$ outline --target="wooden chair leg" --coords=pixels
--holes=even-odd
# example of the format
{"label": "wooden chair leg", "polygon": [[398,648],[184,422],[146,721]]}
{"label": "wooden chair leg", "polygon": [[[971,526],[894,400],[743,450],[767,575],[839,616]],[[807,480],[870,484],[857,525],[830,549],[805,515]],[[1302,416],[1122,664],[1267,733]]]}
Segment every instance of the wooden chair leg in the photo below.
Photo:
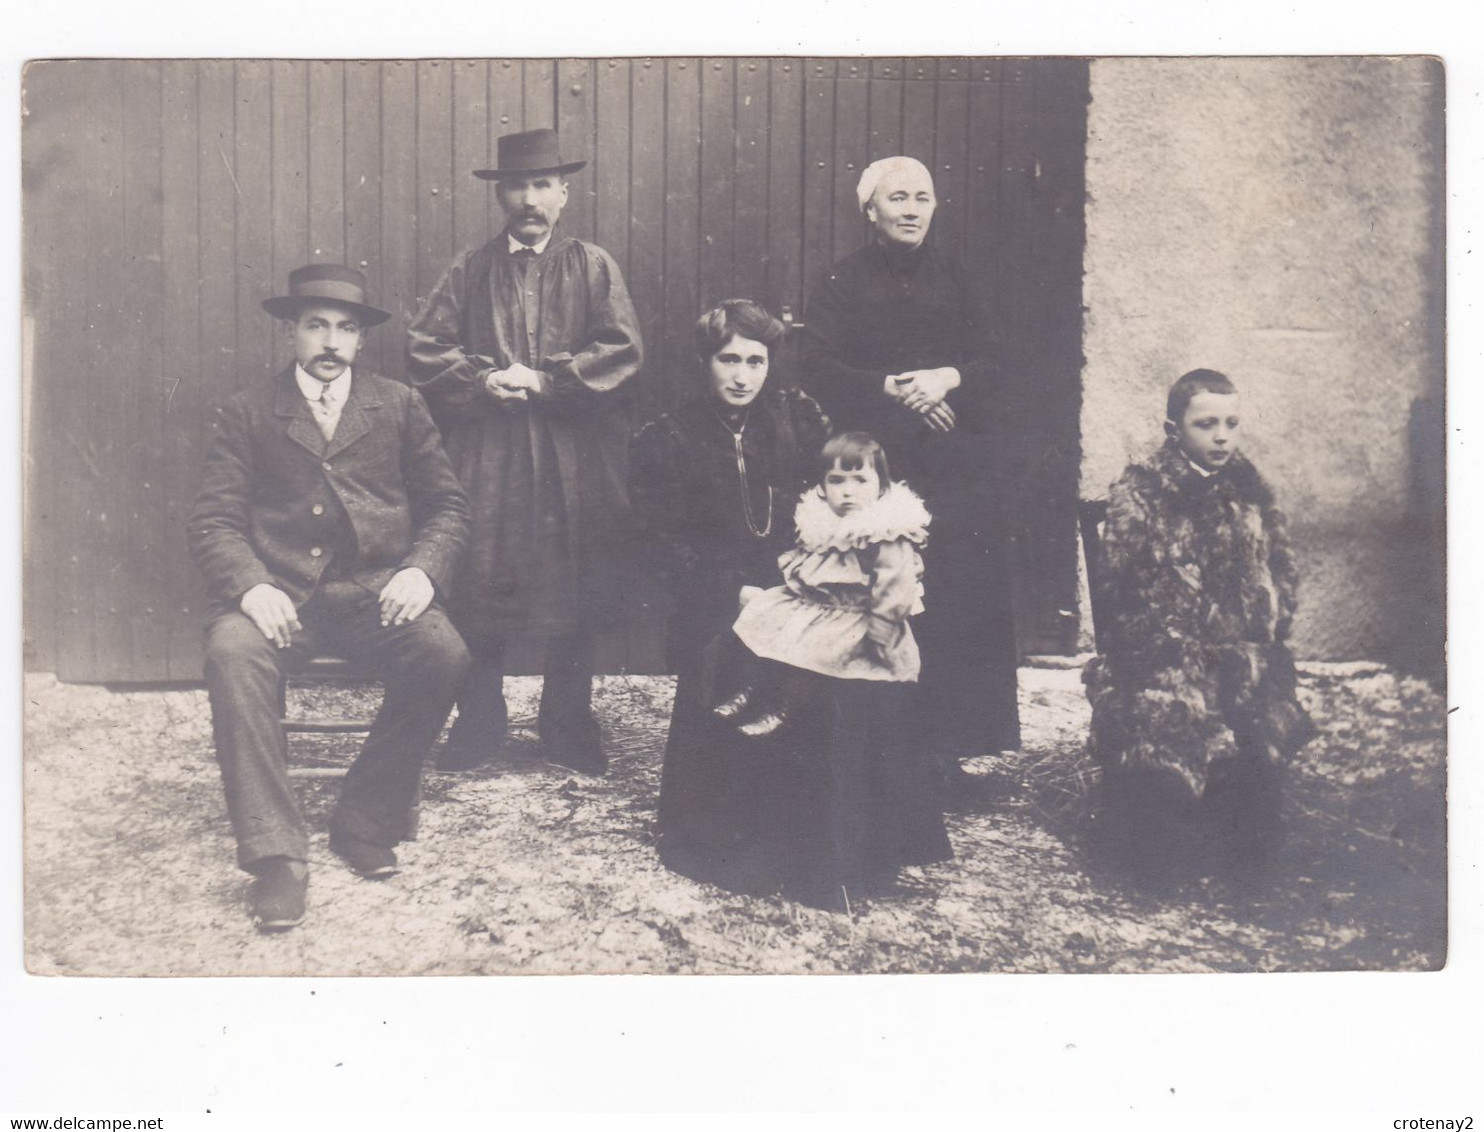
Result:
{"label": "wooden chair leg", "polygon": [[[370,730],[370,719],[338,719],[323,717],[291,718],[288,714],[287,699],[288,681],[286,677],[280,680],[278,691],[279,711],[287,740],[296,734],[364,734]],[[312,680],[344,681],[367,678],[339,658],[316,658],[302,675]],[[341,766],[291,766],[288,770],[289,777],[304,778],[344,777],[348,768]]]}

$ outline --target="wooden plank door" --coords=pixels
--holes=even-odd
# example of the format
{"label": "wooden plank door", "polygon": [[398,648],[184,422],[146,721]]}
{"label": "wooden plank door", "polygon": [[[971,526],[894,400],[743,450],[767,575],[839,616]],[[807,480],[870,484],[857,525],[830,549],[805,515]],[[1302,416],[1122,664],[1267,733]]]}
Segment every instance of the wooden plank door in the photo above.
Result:
{"label": "wooden plank door", "polygon": [[[196,680],[204,595],[182,545],[213,406],[237,387],[263,379],[290,358],[283,332],[259,307],[292,267],[311,259],[346,261],[368,273],[373,300],[394,314],[366,343],[366,364],[405,380],[405,327],[455,252],[497,232],[501,215],[492,189],[470,173],[493,162],[497,137],[522,128],[557,126],[565,153],[590,163],[574,177],[567,229],[610,250],[627,276],[646,340],[648,365],[636,383],[632,424],[673,406],[696,381],[691,329],[698,314],[721,299],[745,295],[801,320],[814,279],[868,238],[853,192],[865,163],[900,152],[932,167],[942,201],[933,234],[973,261],[992,284],[999,332],[1019,362],[1002,407],[1001,460],[1020,549],[1021,644],[1031,651],[1068,647],[1073,628],[1087,64],[1080,60],[942,58],[653,59],[280,61],[256,60],[37,62],[26,69],[24,125],[27,409],[27,664],[78,681]],[[657,669],[661,635],[641,611],[627,639],[604,647],[604,664],[633,671]]]}

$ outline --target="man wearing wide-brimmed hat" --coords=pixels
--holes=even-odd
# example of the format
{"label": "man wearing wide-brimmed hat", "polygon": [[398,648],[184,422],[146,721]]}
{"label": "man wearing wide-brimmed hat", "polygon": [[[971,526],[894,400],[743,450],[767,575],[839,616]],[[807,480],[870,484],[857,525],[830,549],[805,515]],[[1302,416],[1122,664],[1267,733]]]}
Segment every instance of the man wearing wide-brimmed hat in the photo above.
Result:
{"label": "man wearing wide-brimmed hat", "polygon": [[536,639],[544,649],[543,686],[538,724],[548,760],[594,775],[606,769],[598,724],[591,710],[594,632],[616,622],[621,594],[616,549],[625,529],[624,460],[629,429],[623,385],[641,368],[642,346],[637,319],[618,266],[603,248],[563,234],[557,224],[569,192],[567,177],[587,163],[563,158],[555,131],[542,128],[499,138],[497,168],[475,170],[475,176],[495,182],[507,224],[491,241],[458,255],[410,326],[410,376],[430,403],[473,510],[470,550],[450,607],[474,657],[441,769],[468,769],[496,755],[507,729],[502,677],[507,646],[520,639]]}
{"label": "man wearing wide-brimmed hat", "polygon": [[281,676],[326,649],[363,663],[381,678],[386,690],[380,712],[344,783],[330,823],[330,848],[361,876],[380,878],[397,871],[393,845],[413,834],[422,769],[468,666],[467,649],[438,604],[468,538],[468,504],[425,405],[414,390],[354,365],[365,331],[389,316],[366,301],[364,276],[343,265],[313,264],[291,272],[288,293],[263,301],[266,311],[284,320],[295,361],[271,379],[249,384],[219,408],[188,533],[191,553],[205,577],[210,597],[205,666],[216,746],[242,867],[254,875],[253,914],[265,931],[292,927],[304,917],[309,840],[287,776],[278,695]]}

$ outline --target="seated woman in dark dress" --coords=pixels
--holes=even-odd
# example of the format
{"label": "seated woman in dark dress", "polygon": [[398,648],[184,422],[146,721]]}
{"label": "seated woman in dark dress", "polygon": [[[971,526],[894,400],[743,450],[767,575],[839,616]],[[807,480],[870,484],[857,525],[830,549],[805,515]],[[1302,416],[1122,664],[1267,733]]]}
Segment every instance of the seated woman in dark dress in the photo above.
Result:
{"label": "seated woman in dark dress", "polygon": [[[905,861],[874,816],[892,785],[877,782],[870,755],[889,728],[851,702],[849,691],[834,696],[820,726],[761,739],[747,739],[712,710],[725,690],[738,686],[738,651],[731,633],[743,587],[770,587],[779,583],[778,557],[793,545],[792,513],[830,429],[825,417],[811,398],[768,377],[783,343],[783,325],[749,300],[731,300],[702,316],[696,327],[700,385],[678,408],[643,427],[630,446],[630,489],[639,538],[650,572],[667,590],[673,607],[667,640],[669,664],[679,677],[663,768],[658,820],[659,851],[668,868],[745,892],[786,891],[802,898],[844,902],[838,887],[867,874],[892,874]],[[914,854],[914,863],[951,856],[938,812],[929,816],[928,850]]]}

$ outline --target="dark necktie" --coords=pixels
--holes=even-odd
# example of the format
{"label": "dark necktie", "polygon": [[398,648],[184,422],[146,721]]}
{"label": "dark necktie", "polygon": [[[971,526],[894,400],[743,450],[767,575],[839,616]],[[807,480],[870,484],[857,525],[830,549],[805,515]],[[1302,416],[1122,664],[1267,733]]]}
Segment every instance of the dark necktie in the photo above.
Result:
{"label": "dark necktie", "polygon": [[527,273],[530,265],[537,254],[533,248],[527,247],[522,247],[511,253],[517,268],[523,278]]}

